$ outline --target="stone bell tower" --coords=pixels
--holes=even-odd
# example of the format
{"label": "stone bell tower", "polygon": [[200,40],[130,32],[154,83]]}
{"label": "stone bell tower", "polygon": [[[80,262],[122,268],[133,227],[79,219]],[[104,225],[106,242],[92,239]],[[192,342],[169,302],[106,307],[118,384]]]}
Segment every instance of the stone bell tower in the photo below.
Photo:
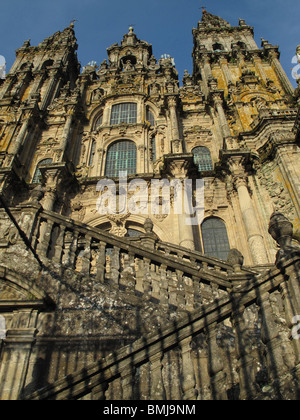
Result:
{"label": "stone bell tower", "polygon": [[[7,195],[13,196],[12,183],[7,182],[9,178],[14,177],[16,183],[23,183],[28,181],[28,173],[33,157],[32,151],[36,149],[39,138],[47,123],[49,109],[55,102],[57,97],[65,90],[68,95],[69,88],[74,88],[79,72],[79,66],[76,54],[77,44],[72,24],[63,31],[59,31],[47,38],[36,47],[31,46],[29,40],[24,42],[23,46],[16,51],[16,59],[2,86],[0,94],[1,143],[0,148],[1,174],[0,190]],[[65,115],[70,114],[67,106]],[[66,126],[70,121],[66,116]],[[10,195],[6,192],[9,187]],[[61,144],[63,150],[63,138]]]}
{"label": "stone bell tower", "polygon": [[[193,31],[194,44],[193,53],[193,78],[195,83],[201,86],[217,130],[215,142],[218,138],[220,157],[219,163],[227,188],[227,197],[232,205],[237,204],[233,212],[235,219],[240,213],[242,227],[247,244],[242,244],[242,249],[249,249],[252,261],[259,264],[266,262],[270,259],[269,245],[266,241],[267,233],[265,226],[267,222],[262,215],[280,207],[288,209],[292,201],[293,220],[297,223],[299,212],[298,198],[300,190],[295,177],[294,156],[297,151],[294,146],[293,123],[296,113],[293,102],[293,88],[279,61],[278,47],[263,39],[260,49],[253,38],[254,31],[243,19],[239,19],[239,26],[233,27],[227,21],[204,10],[202,19]],[[276,194],[280,194],[283,200],[276,200]],[[279,164],[275,169],[275,160]],[[272,174],[271,167],[276,170]]]}

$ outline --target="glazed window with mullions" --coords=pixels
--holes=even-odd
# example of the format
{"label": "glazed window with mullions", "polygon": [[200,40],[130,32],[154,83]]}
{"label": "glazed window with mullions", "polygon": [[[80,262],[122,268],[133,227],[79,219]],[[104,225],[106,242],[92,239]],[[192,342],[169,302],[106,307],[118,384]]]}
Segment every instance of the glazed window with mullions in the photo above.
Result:
{"label": "glazed window with mullions", "polygon": [[112,106],[110,125],[115,125],[123,123],[133,124],[137,122],[137,104],[135,103],[120,103],[122,104],[117,104]]}

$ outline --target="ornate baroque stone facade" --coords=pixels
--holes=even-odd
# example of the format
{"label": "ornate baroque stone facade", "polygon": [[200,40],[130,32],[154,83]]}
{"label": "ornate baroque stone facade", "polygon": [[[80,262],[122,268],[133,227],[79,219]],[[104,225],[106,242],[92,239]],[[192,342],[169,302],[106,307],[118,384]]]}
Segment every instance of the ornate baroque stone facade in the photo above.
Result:
{"label": "ornate baroque stone facade", "polygon": [[[159,61],[154,57],[151,44],[140,40],[131,27],[122,41],[107,48],[108,57],[98,67],[92,62],[81,70],[76,55],[77,45],[73,25],[49,37],[35,47],[27,41],[17,50],[15,63],[0,87],[0,399],[295,399],[299,397],[300,347],[298,322],[300,318],[299,267],[300,197],[298,90],[294,91],[280,64],[278,48],[263,40],[260,48],[254,41],[252,28],[241,19],[237,28],[205,11],[193,33],[193,74],[185,73],[181,87],[173,59],[164,55]],[[195,225],[187,223],[187,215],[176,212],[176,192],[171,186],[168,198],[162,192],[163,182],[193,180],[193,189],[198,178],[204,181],[204,219]],[[122,205],[122,184],[119,172],[130,181],[142,179],[145,190],[127,190],[128,199],[136,197],[138,207],[144,203],[146,211],[137,213]],[[99,202],[108,199],[98,183],[106,179],[113,180],[117,197],[116,213],[99,213]],[[159,213],[151,212],[151,199],[158,205]],[[162,182],[155,192],[153,180]]]}

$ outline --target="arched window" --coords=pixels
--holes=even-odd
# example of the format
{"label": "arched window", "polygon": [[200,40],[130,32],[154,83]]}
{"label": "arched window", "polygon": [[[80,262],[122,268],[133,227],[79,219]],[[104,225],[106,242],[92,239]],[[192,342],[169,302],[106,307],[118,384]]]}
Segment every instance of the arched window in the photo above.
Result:
{"label": "arched window", "polygon": [[136,174],[137,152],[136,146],[134,142],[127,140],[123,140],[125,141],[120,141],[113,144],[108,148],[107,155],[105,173],[106,176],[114,177],[118,177],[120,171],[127,171],[128,174]]}
{"label": "arched window", "polygon": [[208,148],[204,146],[200,146],[193,149],[192,152],[194,155],[194,164],[198,166],[198,170],[201,171],[209,171],[213,170],[213,163],[212,161],[210,152]]}
{"label": "arched window", "polygon": [[39,162],[36,168],[36,170],[33,178],[32,183],[38,183],[40,182],[40,178],[41,174],[40,167],[41,165],[50,164],[51,164],[53,160],[50,158],[46,158],[48,159],[44,159]]}
{"label": "arched window", "polygon": [[96,130],[102,125],[103,121],[103,112],[97,119],[94,126],[94,130]]}
{"label": "arched window", "polygon": [[4,340],[6,337],[6,322],[4,316],[0,315],[0,340]]}
{"label": "arched window", "polygon": [[146,119],[150,124],[153,128],[155,125],[155,119],[153,113],[150,111],[148,107],[147,106],[146,113]]}
{"label": "arched window", "polygon": [[111,122],[110,120],[111,125],[114,125],[124,123],[132,123],[132,124],[137,122],[137,104],[135,103],[120,103],[122,104],[117,104],[112,106],[111,117]]}
{"label": "arched window", "polygon": [[226,227],[224,223],[221,219],[212,217],[214,218],[209,218],[204,221],[201,226],[202,239],[204,248],[204,254],[210,256],[215,257],[223,260],[227,259],[230,248]]}
{"label": "arched window", "polygon": [[93,162],[94,162],[94,158],[96,149],[96,143],[94,139],[92,142],[90,153],[88,166],[92,166]]}

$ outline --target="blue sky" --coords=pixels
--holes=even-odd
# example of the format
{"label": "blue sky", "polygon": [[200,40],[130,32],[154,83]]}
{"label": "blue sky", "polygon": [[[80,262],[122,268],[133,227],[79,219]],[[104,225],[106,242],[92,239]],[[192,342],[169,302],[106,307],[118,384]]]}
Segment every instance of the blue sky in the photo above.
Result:
{"label": "blue sky", "polygon": [[202,0],[49,0],[1,0],[0,9],[0,56],[5,56],[8,71],[12,65],[15,57],[14,51],[22,45],[25,40],[31,38],[31,45],[36,45],[44,39],[59,30],[63,30],[74,18],[78,20],[75,25],[76,36],[79,44],[78,57],[83,67],[90,61],[95,61],[99,64],[107,57],[105,49],[114,43],[119,43],[131,24],[133,23],[137,37],[152,44],[154,56],[158,59],[165,53],[175,58],[176,67],[181,81],[185,69],[192,73],[192,60],[191,56],[193,47],[192,28],[196,26],[202,15],[201,6],[206,6],[208,11],[224,18],[233,26],[237,26],[239,18],[245,19],[247,24],[254,26],[256,42],[260,48],[261,37],[280,47],[282,64],[294,86],[295,83],[291,76],[292,62],[296,47],[300,42],[299,18],[300,14],[300,2],[296,0]]}

